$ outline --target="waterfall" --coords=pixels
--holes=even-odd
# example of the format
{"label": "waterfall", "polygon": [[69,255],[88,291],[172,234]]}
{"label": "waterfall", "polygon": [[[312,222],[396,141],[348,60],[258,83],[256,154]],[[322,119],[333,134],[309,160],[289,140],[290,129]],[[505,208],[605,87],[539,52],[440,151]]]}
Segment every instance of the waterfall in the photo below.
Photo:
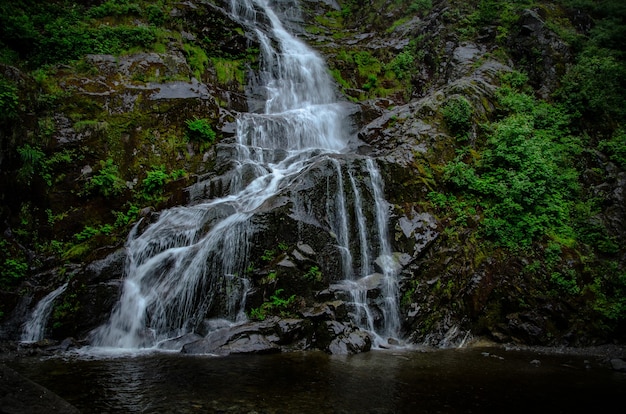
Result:
{"label": "waterfall", "polygon": [[66,283],[47,295],[41,300],[38,303],[31,314],[29,319],[23,326],[21,338],[21,342],[34,342],[42,340],[44,338],[45,330],[49,317],[52,311],[53,304],[56,298],[64,292],[67,287],[67,283]]}
{"label": "waterfall", "polygon": [[[338,187],[334,193],[329,188],[326,209],[342,260],[343,277],[355,286],[362,286],[361,280],[371,276],[373,251],[367,242],[369,231],[377,233],[378,263],[382,271],[381,290],[394,298],[384,298],[382,322],[369,309],[367,291],[359,287],[351,290],[359,316],[354,317],[358,325],[378,335],[397,336],[398,328],[396,302],[397,291],[386,227],[388,218],[380,176],[373,161],[368,159],[364,175],[358,181],[349,171],[344,181],[345,161],[341,162],[342,155],[348,152],[347,116],[344,104],[337,102],[331,78],[324,62],[318,54],[286,31],[278,17],[264,0],[231,0],[231,15],[257,35],[261,49],[260,83],[264,86],[265,104],[262,112],[238,114],[233,158],[234,170],[228,186],[229,195],[190,206],[178,207],[162,212],[157,221],[141,232],[138,224],[129,235],[126,247],[128,252],[122,294],[107,323],[94,331],[93,344],[100,347],[145,348],[157,346],[159,342],[193,332],[211,310],[219,309],[219,318],[238,323],[246,320],[243,310],[251,282],[244,277],[252,238],[256,231],[251,219],[263,202],[282,191],[289,191],[289,184],[316,161],[327,160],[333,163]],[[351,215],[358,224],[359,268],[355,270],[348,219]],[[375,201],[375,225],[366,223],[361,198],[365,190]],[[356,203],[348,204],[346,194],[352,194]],[[228,303],[216,303],[218,297],[228,297]],[[263,23],[256,21],[259,15],[264,15]]]}

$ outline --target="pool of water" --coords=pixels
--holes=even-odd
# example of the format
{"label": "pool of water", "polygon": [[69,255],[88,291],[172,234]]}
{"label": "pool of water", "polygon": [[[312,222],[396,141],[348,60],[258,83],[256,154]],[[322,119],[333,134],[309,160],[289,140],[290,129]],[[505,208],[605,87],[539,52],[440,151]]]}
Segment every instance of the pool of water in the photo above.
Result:
{"label": "pool of water", "polygon": [[193,356],[170,353],[152,353],[100,356],[68,354],[51,357],[23,358],[6,363],[14,370],[58,394],[84,413],[418,413],[549,413],[604,412],[623,404],[626,388],[626,375],[613,371],[599,357],[553,354],[485,348],[427,351],[406,350],[396,351],[378,350],[351,356],[332,356],[317,352],[296,353],[256,356],[231,356],[227,357]]}

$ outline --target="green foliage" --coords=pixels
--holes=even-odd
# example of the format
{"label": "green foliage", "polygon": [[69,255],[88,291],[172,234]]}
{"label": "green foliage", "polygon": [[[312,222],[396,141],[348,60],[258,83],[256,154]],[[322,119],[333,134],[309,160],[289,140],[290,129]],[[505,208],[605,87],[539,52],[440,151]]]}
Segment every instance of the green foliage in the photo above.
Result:
{"label": "green foliage", "polygon": [[262,260],[268,262],[274,261],[276,253],[275,250],[270,250],[266,249],[261,257]]}
{"label": "green foliage", "polygon": [[19,104],[19,99],[17,93],[17,86],[0,74],[0,122],[10,120],[17,116]]}
{"label": "green foliage", "polygon": [[121,178],[118,166],[110,158],[105,161],[101,159],[100,164],[100,168],[92,177],[86,186],[87,191],[96,191],[105,197],[111,197],[119,195],[123,192],[126,187],[125,181]]}
{"label": "green foliage", "polygon": [[19,170],[17,176],[18,181],[29,186],[36,173],[41,173],[45,156],[44,152],[39,149],[28,144],[27,144],[17,149],[21,159],[22,165]]}
{"label": "green foliage", "polygon": [[589,200],[577,202],[574,207],[574,215],[573,220],[577,235],[580,241],[590,246],[592,246],[600,252],[606,254],[614,254],[618,252],[620,247],[614,236],[610,236],[606,227],[601,220],[602,200],[596,199],[587,199]]}
{"label": "green foliage", "polygon": [[99,229],[89,226],[85,226],[85,228],[80,232],[75,234],[74,237],[78,242],[82,242],[90,239],[101,233],[100,232]]}
{"label": "green foliage", "polygon": [[582,54],[573,68],[569,70],[562,80],[562,87],[557,95],[576,117],[584,117],[590,119],[596,118],[601,122],[613,121],[626,121],[626,107],[623,103],[626,99],[626,91],[623,85],[623,81],[626,77],[626,64],[609,55],[599,55],[597,50],[592,53]]}
{"label": "green foliage", "polygon": [[149,23],[156,26],[161,26],[165,24],[166,20],[166,15],[163,10],[163,7],[154,4],[150,4],[150,5],[146,7],[146,12]]}
{"label": "green foliage", "polygon": [[564,273],[559,272],[555,272],[551,274],[551,281],[558,287],[560,291],[570,295],[577,295],[581,292],[576,279],[576,274],[571,268],[568,272]]}
{"label": "green foliage", "polygon": [[442,106],[442,113],[445,121],[451,133],[460,139],[467,139],[472,127],[472,121],[473,109],[469,101],[464,96],[455,96],[448,99]]}
{"label": "green foliage", "polygon": [[608,262],[602,266],[599,270],[591,285],[588,286],[588,290],[594,295],[595,299],[593,302],[593,309],[609,320],[618,321],[626,319],[626,272],[619,269],[619,264],[615,262]]}
{"label": "green foliage", "polygon": [[422,15],[426,13],[431,10],[433,6],[432,1],[433,0],[413,0],[411,4],[407,10],[411,13],[416,13]]}
{"label": "green foliage", "polygon": [[212,128],[209,119],[194,117],[194,119],[188,120],[186,121],[187,129],[186,136],[189,141],[192,141],[206,143],[214,143],[216,136],[216,134]]}
{"label": "green foliage", "polygon": [[96,228],[91,226],[85,226],[82,231],[74,235],[75,240],[81,243],[89,240],[96,236],[101,235],[110,235],[113,230],[113,226],[109,224],[105,224]]}
{"label": "green foliage", "polygon": [[76,293],[71,293],[63,296],[63,300],[59,302],[55,303],[51,317],[53,328],[57,329],[61,327],[64,319],[73,315],[80,311],[81,307]]}
{"label": "green foliage", "polygon": [[413,54],[409,51],[403,51],[394,58],[387,66],[388,70],[391,70],[395,74],[396,78],[401,80],[410,77],[410,73],[413,67],[414,63],[414,58]]}
{"label": "green foliage", "polygon": [[[46,64],[66,63],[91,53],[100,53],[119,54],[131,49],[150,49],[156,40],[155,28],[133,23],[112,25],[108,22],[103,24],[95,19],[123,16],[141,17],[143,13],[138,2],[128,2],[120,0],[110,0],[90,8],[84,4],[65,0],[51,2],[1,2],[0,7],[0,37],[3,41],[0,47],[5,46],[4,55],[14,50],[19,58],[32,67],[36,67]],[[157,13],[150,7],[147,19],[152,22],[158,21]]]}
{"label": "green foliage", "polygon": [[87,16],[94,18],[101,18],[109,16],[135,15],[137,16],[141,15],[141,7],[137,3],[124,0],[109,0],[101,4],[90,9]]}
{"label": "green foliage", "polygon": [[116,218],[114,225],[117,228],[124,228],[129,224],[137,220],[140,211],[139,207],[133,204],[128,209],[126,213],[122,212],[113,212]]}
{"label": "green foliage", "polygon": [[374,75],[380,73],[382,66],[379,60],[375,57],[368,51],[358,51],[356,52],[352,52],[351,57],[352,60],[357,67],[358,73],[362,76]]}
{"label": "green foliage", "polygon": [[618,129],[613,135],[610,139],[606,140],[600,141],[598,148],[608,154],[610,159],[623,169],[626,169],[626,130],[622,129]]}
{"label": "green foliage", "polygon": [[165,185],[168,181],[170,177],[165,170],[165,166],[161,166],[155,167],[151,170],[147,172],[146,177],[142,182],[142,189],[144,194],[149,195],[154,195],[162,193]]}
{"label": "green foliage", "polygon": [[198,79],[202,79],[202,76],[205,71],[209,61],[209,59],[205,52],[201,47],[187,43],[184,43],[183,47],[187,56],[187,60],[194,75]]}
{"label": "green foliage", "polygon": [[250,308],[249,315],[250,319],[263,320],[269,315],[278,315],[285,316],[289,314],[288,309],[295,300],[295,295],[292,295],[286,299],[281,297],[282,293],[285,289],[277,289],[268,302],[264,302],[260,307],[251,309]]}
{"label": "green foliage", "polygon": [[[567,238],[572,236],[571,217],[573,202],[578,196],[577,174],[571,163],[572,156],[580,151],[580,143],[567,135],[567,117],[560,108],[538,102],[522,93],[515,92],[509,85],[504,106],[510,114],[493,125],[487,140],[487,147],[480,156],[467,160],[464,153],[445,167],[445,175],[448,182],[465,191],[464,197],[480,205],[483,212],[482,228],[485,235],[491,238],[498,244],[512,248],[527,247],[544,237],[562,234]],[[512,104],[513,101],[523,101],[523,105]]]}
{"label": "green foliage", "polygon": [[367,77],[367,82],[366,82],[361,86],[364,90],[368,91],[376,87],[378,83],[378,77],[374,74],[369,74]]}
{"label": "green foliage", "polygon": [[21,257],[10,257],[5,259],[0,270],[0,288],[7,288],[14,285],[18,281],[25,277],[28,269],[28,263]]}
{"label": "green foliage", "polygon": [[304,276],[305,279],[311,282],[318,282],[322,281],[322,273],[318,266],[311,266],[307,272]]}
{"label": "green foliage", "polygon": [[218,82],[222,84],[228,84],[232,82],[236,82],[243,86],[245,79],[245,73],[242,67],[241,61],[237,60],[233,60],[221,58],[213,58],[212,62],[215,68]]}

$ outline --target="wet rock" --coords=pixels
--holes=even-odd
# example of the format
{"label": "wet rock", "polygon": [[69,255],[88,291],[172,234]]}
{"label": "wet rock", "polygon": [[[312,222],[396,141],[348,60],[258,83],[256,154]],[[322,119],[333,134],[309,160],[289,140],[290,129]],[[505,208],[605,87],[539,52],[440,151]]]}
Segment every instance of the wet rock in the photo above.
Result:
{"label": "wet rock", "polygon": [[266,322],[250,323],[233,327],[225,327],[209,333],[205,338],[190,343],[183,346],[181,352],[185,354],[208,354],[223,355],[249,353],[262,353],[279,352],[280,348],[275,344],[268,340],[264,333],[271,334],[271,326]]}
{"label": "wet rock", "polygon": [[309,330],[309,322],[299,319],[289,319],[270,318],[260,322],[252,322],[239,325],[224,327],[211,332],[204,338],[184,345],[181,352],[188,354],[213,354],[218,355],[241,354],[261,354],[279,352],[290,349],[304,347]]}
{"label": "wet rock", "polygon": [[349,324],[345,324],[335,321],[327,321],[322,325],[321,329],[325,329],[332,339],[328,344],[324,346],[318,341],[316,346],[331,354],[338,355],[346,355],[355,354],[371,350],[372,341],[370,335],[366,332],[359,329]]}
{"label": "wet rock", "polygon": [[613,370],[621,372],[626,372],[626,362],[624,359],[614,358],[609,361]]}
{"label": "wet rock", "polygon": [[530,80],[538,91],[539,95],[546,98],[559,86],[559,81],[567,69],[567,65],[572,61],[572,54],[567,43],[563,40],[546,25],[545,21],[538,11],[527,9],[522,14],[517,22],[517,26],[509,38],[508,42],[516,62],[522,66],[529,75]]}

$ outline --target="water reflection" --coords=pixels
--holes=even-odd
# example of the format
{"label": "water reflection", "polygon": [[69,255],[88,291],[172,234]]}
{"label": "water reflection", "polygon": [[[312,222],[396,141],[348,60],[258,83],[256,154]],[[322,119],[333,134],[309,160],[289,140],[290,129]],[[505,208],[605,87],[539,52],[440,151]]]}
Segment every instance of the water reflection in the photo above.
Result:
{"label": "water reflection", "polygon": [[425,351],[375,351],[353,356],[331,356],[317,352],[254,356],[209,357],[172,354],[144,354],[95,358],[70,356],[43,359],[23,360],[10,364],[12,368],[57,393],[85,413],[393,413],[449,413],[600,412],[621,402],[626,385],[626,376],[609,370],[599,359],[579,356],[543,355],[500,350],[473,350]]}

